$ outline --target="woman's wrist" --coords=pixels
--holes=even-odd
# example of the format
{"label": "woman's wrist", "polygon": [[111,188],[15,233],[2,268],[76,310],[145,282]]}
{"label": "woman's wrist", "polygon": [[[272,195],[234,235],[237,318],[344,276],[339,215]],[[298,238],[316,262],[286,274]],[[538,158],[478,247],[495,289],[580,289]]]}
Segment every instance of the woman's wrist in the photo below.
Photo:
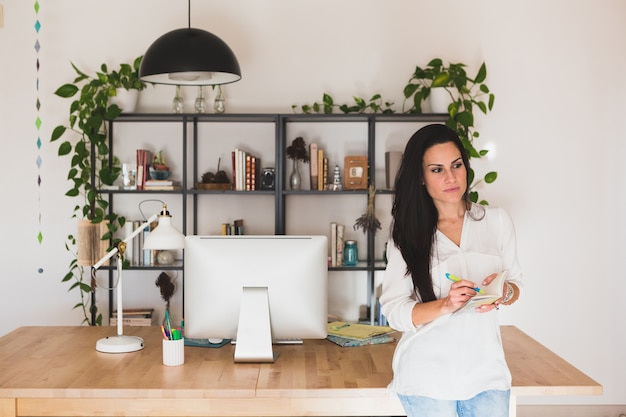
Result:
{"label": "woman's wrist", "polygon": [[516,301],[519,296],[519,290],[515,284],[508,282],[505,281],[505,293],[502,300],[501,304],[507,305],[511,305],[512,304]]}

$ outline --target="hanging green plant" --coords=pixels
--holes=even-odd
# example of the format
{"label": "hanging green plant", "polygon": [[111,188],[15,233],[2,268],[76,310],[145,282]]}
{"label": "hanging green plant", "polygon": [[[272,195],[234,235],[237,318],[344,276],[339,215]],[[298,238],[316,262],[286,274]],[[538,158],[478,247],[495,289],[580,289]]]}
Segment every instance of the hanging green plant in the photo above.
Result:
{"label": "hanging green plant", "polygon": [[[101,238],[108,241],[113,238],[113,233],[125,224],[125,218],[108,212],[109,202],[100,191],[103,187],[112,185],[121,173],[121,165],[118,159],[109,155],[107,122],[118,117],[122,111],[117,105],[110,103],[110,98],[116,96],[118,88],[141,90],[147,86],[139,79],[138,72],[142,57],[134,59],[133,64],[121,64],[118,70],[109,71],[106,64],[102,64],[99,71],[94,75],[89,75],[71,64],[77,75],[73,82],[62,85],[54,93],[61,98],[74,98],[69,107],[68,123],[54,127],[51,137],[52,143],[69,134],[74,134],[60,144],[58,150],[58,156],[70,156],[70,167],[66,177],[72,185],[65,195],[74,198],[79,198],[81,202],[75,206],[72,217],[79,219],[87,219],[95,224],[107,222],[107,232]],[[84,267],[77,261],[76,238],[70,233],[64,246],[73,256],[67,274],[62,278],[62,282],[73,282],[69,290],[78,289],[80,293],[80,302],[73,307],[80,308],[84,314],[83,322],[92,325],[102,325],[102,315],[98,313],[96,305],[90,302],[88,295],[96,289],[90,277],[84,278]]]}
{"label": "hanging green plant", "polygon": [[[446,90],[450,98],[450,102],[447,109],[449,117],[445,125],[455,130],[467,151],[470,158],[481,158],[489,152],[484,149],[475,149],[474,140],[480,136],[474,125],[474,110],[478,109],[485,114],[492,110],[496,98],[485,83],[487,72],[487,65],[483,62],[474,78],[469,77],[465,71],[466,65],[462,63],[451,63],[446,66],[441,59],[437,58],[430,61],[426,67],[422,68],[418,65],[403,90],[404,98],[403,112],[412,113],[422,113],[422,104],[430,95],[433,88],[441,88]],[[470,195],[470,201],[488,204],[485,200],[479,201],[478,192],[474,189],[480,182],[493,183],[497,178],[497,172],[492,171],[485,174],[482,179],[475,181],[475,172],[471,168],[469,173],[471,186]]]}

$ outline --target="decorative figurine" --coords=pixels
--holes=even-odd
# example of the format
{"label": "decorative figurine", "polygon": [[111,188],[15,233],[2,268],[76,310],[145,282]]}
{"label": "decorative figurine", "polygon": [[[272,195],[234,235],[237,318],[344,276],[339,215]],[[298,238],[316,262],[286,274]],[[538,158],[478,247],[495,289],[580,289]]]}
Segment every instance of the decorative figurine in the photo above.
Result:
{"label": "decorative figurine", "polygon": [[340,169],[338,165],[336,165],[334,169],[333,176],[333,183],[327,185],[327,190],[332,191],[337,191],[342,190],[342,183],[340,173]]}

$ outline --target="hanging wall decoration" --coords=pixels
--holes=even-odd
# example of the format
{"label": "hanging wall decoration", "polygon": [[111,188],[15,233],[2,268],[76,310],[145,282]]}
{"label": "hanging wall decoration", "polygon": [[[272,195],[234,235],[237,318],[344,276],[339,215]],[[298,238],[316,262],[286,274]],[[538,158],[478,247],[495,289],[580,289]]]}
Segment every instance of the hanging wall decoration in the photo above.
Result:
{"label": "hanging wall decoration", "polygon": [[43,239],[41,224],[42,217],[41,212],[41,170],[42,160],[40,151],[41,151],[42,142],[39,134],[42,123],[40,116],[40,110],[41,104],[39,95],[40,91],[39,84],[40,80],[39,75],[40,66],[39,57],[40,46],[39,37],[41,26],[39,19],[39,1],[35,0],[34,7],[36,19],[34,27],[36,34],[36,41],[34,47],[36,54],[36,100],[35,104],[36,108],[36,113],[35,124],[37,131],[37,138],[36,142],[37,150],[37,155],[36,162],[38,170],[37,178],[38,192],[38,203],[39,207],[38,214],[38,231],[37,238],[40,245]]}

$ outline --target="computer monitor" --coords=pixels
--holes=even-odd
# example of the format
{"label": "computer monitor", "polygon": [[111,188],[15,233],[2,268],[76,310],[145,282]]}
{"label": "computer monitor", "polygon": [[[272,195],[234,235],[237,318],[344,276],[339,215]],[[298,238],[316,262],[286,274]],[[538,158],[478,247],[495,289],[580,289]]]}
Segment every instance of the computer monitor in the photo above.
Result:
{"label": "computer monitor", "polygon": [[327,333],[328,289],[328,253],[326,236],[291,236],[281,235],[259,236],[250,235],[216,236],[186,236],[185,246],[184,281],[184,302],[185,336],[190,338],[235,339],[235,362],[273,362],[276,358],[273,352],[272,343],[288,340],[325,338]]}

